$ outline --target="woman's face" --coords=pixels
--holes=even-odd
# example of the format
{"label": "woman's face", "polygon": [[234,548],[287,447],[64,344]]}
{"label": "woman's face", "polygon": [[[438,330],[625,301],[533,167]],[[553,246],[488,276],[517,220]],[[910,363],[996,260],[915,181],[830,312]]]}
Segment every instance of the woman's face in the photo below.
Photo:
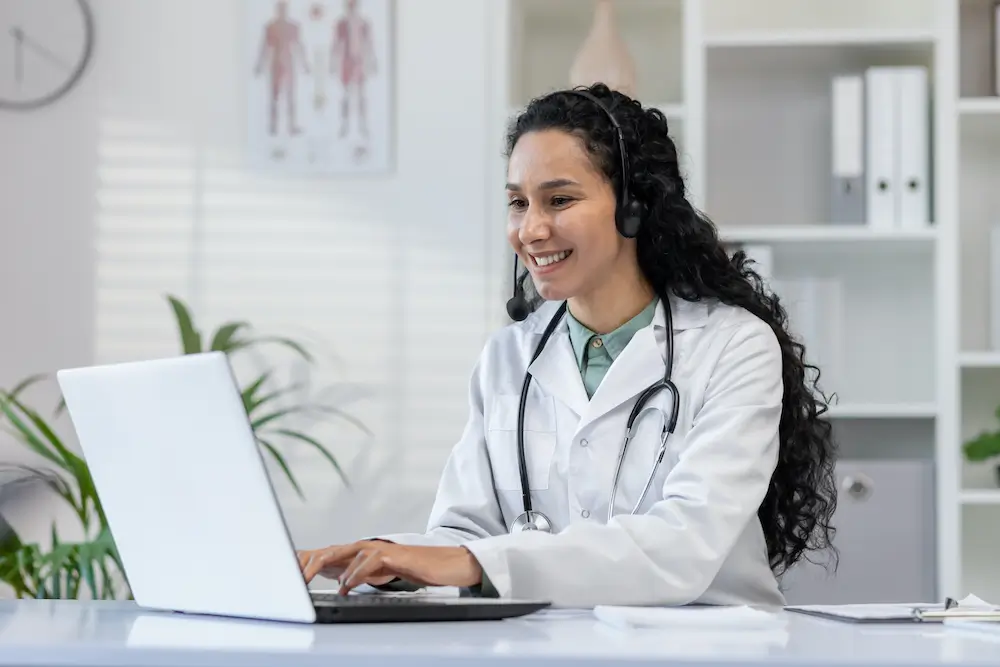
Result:
{"label": "woman's face", "polygon": [[[558,129],[526,133],[518,140],[509,159],[507,179],[508,213],[508,238],[511,245],[529,271],[539,295],[548,300],[564,300],[588,295],[629,259],[626,240],[618,234],[615,223],[616,197],[614,188],[592,161],[580,139]],[[633,246],[631,260],[635,262]]]}

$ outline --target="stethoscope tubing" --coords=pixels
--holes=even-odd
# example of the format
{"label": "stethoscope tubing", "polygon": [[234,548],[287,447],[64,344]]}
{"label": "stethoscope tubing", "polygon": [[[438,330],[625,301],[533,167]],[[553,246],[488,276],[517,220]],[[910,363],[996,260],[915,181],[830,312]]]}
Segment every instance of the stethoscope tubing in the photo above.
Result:
{"label": "stethoscope tubing", "polygon": [[[664,389],[671,394],[671,409],[669,417],[665,418],[661,433],[661,443],[653,466],[639,498],[630,514],[637,512],[647,496],[666,451],[667,440],[676,427],[680,407],[679,392],[671,379],[673,360],[673,338],[672,315],[669,303],[665,302],[666,345],[665,372],[663,379],[643,390],[632,409],[626,424],[626,431],[619,454],[611,487],[608,508],[608,521],[612,518],[621,470],[637,419],[653,396]],[[528,392],[532,375],[526,369],[519,402],[517,440],[517,451],[519,472],[522,495],[523,513],[516,518],[511,527],[511,531],[524,529],[541,530],[540,523],[551,528],[551,523],[546,516],[532,509],[524,439],[524,422]],[[563,301],[546,327],[529,363],[529,367],[538,357],[567,310],[567,303]]]}

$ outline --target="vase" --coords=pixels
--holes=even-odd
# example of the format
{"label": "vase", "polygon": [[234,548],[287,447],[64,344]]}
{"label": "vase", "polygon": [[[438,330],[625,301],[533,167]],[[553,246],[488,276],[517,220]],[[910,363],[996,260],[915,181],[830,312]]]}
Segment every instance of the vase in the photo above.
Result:
{"label": "vase", "polygon": [[588,86],[599,82],[630,96],[634,96],[636,85],[636,72],[635,63],[620,33],[612,0],[597,0],[591,29],[576,55],[569,74],[571,86]]}

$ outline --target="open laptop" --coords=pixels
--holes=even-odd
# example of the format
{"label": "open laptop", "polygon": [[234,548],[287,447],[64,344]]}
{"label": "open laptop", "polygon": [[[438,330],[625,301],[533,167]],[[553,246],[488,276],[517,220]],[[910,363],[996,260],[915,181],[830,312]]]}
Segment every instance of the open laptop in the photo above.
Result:
{"label": "open laptop", "polygon": [[417,621],[493,620],[523,615],[549,606],[546,602],[421,595],[321,594],[308,589],[231,369],[224,353],[206,353],[155,360],[62,370],[56,376],[116,543],[135,602],[148,609],[309,623]]}

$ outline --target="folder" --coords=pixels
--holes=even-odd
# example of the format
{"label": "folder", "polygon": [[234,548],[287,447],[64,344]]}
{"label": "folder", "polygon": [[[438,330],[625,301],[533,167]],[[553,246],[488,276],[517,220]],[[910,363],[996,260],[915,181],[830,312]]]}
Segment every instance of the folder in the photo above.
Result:
{"label": "folder", "polygon": [[835,223],[861,224],[865,223],[865,135],[864,79],[859,75],[842,75],[833,77],[831,84],[831,130],[832,185],[830,207],[831,221]]}
{"label": "folder", "polygon": [[960,603],[949,598],[942,604],[891,604],[869,603],[838,605],[800,605],[783,607],[787,611],[836,620],[854,623],[907,623],[942,622],[946,620],[957,619],[991,621],[1000,620],[1000,607],[986,602],[975,596],[970,595]]}
{"label": "folder", "polygon": [[895,70],[897,101],[895,107],[897,115],[897,172],[896,181],[899,186],[896,191],[897,199],[896,219],[898,228],[907,229],[927,228],[930,218],[929,157],[929,138],[930,120],[928,74],[926,67],[901,67]]}
{"label": "folder", "polygon": [[870,67],[865,71],[866,151],[865,189],[868,226],[875,229],[886,230],[896,228],[897,171],[895,158],[898,144],[896,126],[898,96],[896,70],[890,67]]}

